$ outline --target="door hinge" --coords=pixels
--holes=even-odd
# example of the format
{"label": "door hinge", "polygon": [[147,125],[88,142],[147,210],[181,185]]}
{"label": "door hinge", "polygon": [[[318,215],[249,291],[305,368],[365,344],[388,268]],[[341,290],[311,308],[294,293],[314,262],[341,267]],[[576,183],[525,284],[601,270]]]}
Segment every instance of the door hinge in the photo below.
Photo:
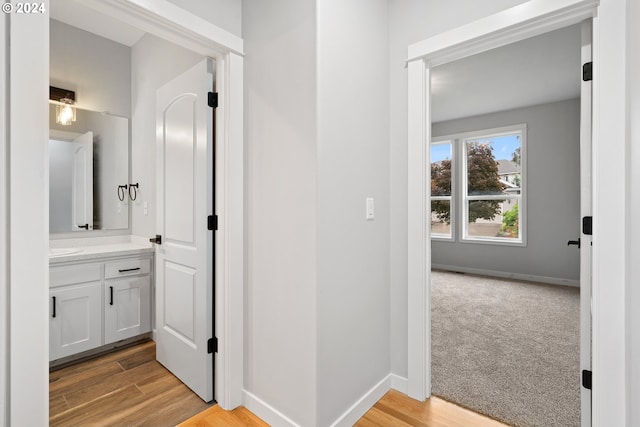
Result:
{"label": "door hinge", "polygon": [[208,106],[212,108],[217,108],[218,106],[218,93],[216,92],[208,92]]}
{"label": "door hinge", "polygon": [[583,370],[582,373],[582,386],[587,389],[591,390],[592,388],[592,371],[587,370]]}
{"label": "door hinge", "polygon": [[592,216],[584,216],[582,222],[582,228],[583,234],[588,235],[592,235],[592,220],[593,220]]}
{"label": "door hinge", "polygon": [[588,63],[583,64],[583,78],[582,76],[583,81],[592,81],[592,62],[586,62]]}
{"label": "door hinge", "polygon": [[208,354],[215,353],[219,352],[218,351],[218,341],[217,337],[212,337],[214,338],[210,338],[207,343],[207,350]]}
{"label": "door hinge", "polygon": [[208,230],[213,231],[218,230],[218,216],[216,215],[209,215],[207,219],[207,224]]}

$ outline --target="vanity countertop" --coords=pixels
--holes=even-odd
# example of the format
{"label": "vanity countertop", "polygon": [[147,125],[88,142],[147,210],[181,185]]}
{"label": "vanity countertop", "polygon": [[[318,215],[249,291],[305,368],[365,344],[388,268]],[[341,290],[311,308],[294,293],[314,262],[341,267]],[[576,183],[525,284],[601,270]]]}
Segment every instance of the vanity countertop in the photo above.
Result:
{"label": "vanity countertop", "polygon": [[49,265],[71,262],[91,260],[114,256],[123,256],[149,254],[154,252],[154,247],[149,243],[125,241],[121,242],[111,242],[102,244],[88,245],[79,245],[56,247],[49,248]]}

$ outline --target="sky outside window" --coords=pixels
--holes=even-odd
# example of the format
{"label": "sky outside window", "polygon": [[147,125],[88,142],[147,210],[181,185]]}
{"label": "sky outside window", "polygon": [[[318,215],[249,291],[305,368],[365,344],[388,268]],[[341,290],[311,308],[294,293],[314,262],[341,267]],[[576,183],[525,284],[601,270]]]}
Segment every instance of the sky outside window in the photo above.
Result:
{"label": "sky outside window", "polygon": [[493,157],[497,160],[512,160],[514,151],[521,146],[520,135],[507,135],[505,136],[500,136],[488,138],[471,139],[466,141],[469,142],[489,143],[493,149]]}
{"label": "sky outside window", "polygon": [[451,160],[452,156],[451,149],[452,146],[450,142],[444,143],[435,143],[431,145],[431,163],[438,162],[444,160]]}

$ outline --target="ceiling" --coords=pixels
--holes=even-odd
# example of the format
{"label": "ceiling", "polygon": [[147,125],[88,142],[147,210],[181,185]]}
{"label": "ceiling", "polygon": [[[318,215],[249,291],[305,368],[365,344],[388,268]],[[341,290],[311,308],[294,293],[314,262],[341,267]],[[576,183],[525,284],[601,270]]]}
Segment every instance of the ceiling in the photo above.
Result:
{"label": "ceiling", "polygon": [[581,39],[580,24],[575,25],[436,67],[432,71],[431,83],[432,91],[432,122],[436,122],[564,100],[580,97],[581,67],[580,61]]}
{"label": "ceiling", "polygon": [[144,32],[138,29],[128,25],[88,7],[78,0],[52,0],[50,3],[50,17],[53,19],[81,29],[130,47],[137,43],[144,34]]}

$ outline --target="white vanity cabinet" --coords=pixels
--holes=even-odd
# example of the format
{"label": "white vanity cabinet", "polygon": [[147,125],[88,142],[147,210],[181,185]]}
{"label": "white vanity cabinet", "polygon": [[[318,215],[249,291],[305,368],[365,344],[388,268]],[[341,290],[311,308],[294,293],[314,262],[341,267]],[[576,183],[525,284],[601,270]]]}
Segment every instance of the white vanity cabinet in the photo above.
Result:
{"label": "white vanity cabinet", "polygon": [[151,331],[152,256],[146,254],[137,256],[109,257],[103,260],[81,261],[50,265],[50,361],[59,359],[149,332]]}
{"label": "white vanity cabinet", "polygon": [[100,264],[91,263],[75,266],[64,266],[51,269],[50,274],[50,360],[61,358],[97,347],[102,346],[102,286]]}
{"label": "white vanity cabinet", "polygon": [[150,271],[151,259],[134,258],[105,263],[105,302],[104,323],[105,344],[129,338],[151,330],[151,296]]}

